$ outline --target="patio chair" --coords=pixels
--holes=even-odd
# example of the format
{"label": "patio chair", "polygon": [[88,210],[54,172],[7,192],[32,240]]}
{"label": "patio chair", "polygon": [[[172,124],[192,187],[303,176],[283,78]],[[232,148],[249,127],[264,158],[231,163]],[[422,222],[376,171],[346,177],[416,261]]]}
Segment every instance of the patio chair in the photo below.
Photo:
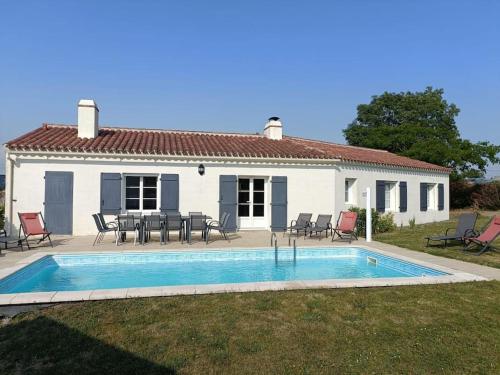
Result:
{"label": "patio chair", "polygon": [[312,217],[312,214],[308,213],[300,213],[297,219],[298,220],[292,220],[290,224],[290,226],[285,229],[284,234],[289,230],[291,235],[293,231],[297,231],[297,237],[300,233],[300,231],[304,231],[305,232],[310,224],[310,221]]}
{"label": "patio chair", "polygon": [[[19,235],[19,241],[26,241],[28,249],[31,249],[29,243],[29,237],[34,236],[42,236],[37,243],[40,243],[47,239],[49,240],[51,247],[53,247],[50,236],[52,234],[46,228],[46,224],[44,220],[41,212],[28,212],[24,213],[18,213],[19,218],[20,222]],[[21,230],[23,234],[23,237],[21,237]]]}
{"label": "patio chair", "polygon": [[113,232],[115,237],[115,241],[116,241],[117,231],[117,226],[112,226],[112,223],[106,223],[105,224],[103,216],[101,219],[100,214],[93,214],[92,216],[95,222],[96,226],[98,232],[94,240],[93,245],[94,246],[102,241],[106,233],[111,232]]}
{"label": "patio chair", "polygon": [[353,239],[358,239],[356,232],[358,214],[356,212],[346,211],[341,211],[338,218],[335,228],[333,228],[332,243],[335,239],[335,233],[340,240],[348,240],[350,244]]}
{"label": "patio chair", "polygon": [[117,220],[118,218],[118,225],[116,241],[116,245],[118,245],[118,242],[124,242],[127,232],[134,232],[134,245],[136,245],[138,238],[140,242],[142,237],[141,235],[142,225],[141,217],[136,215],[126,214],[128,215],[118,215]]}
{"label": "patio chair", "polygon": [[454,228],[449,228],[446,230],[444,235],[426,237],[427,241],[426,247],[430,246],[429,245],[430,241],[444,241],[444,247],[446,247],[449,241],[457,241],[464,242],[464,237],[474,237],[478,234],[474,230],[475,225],[477,218],[477,213],[464,213],[459,216],[457,226],[454,233],[448,233]]}
{"label": "patio chair", "polygon": [[204,241],[206,237],[207,223],[206,215],[193,214],[195,215],[189,215],[189,229],[188,234],[189,238],[188,239],[189,243],[191,243],[192,237],[192,232],[195,231],[201,231],[201,236]]}
{"label": "patio chair", "polygon": [[495,240],[500,234],[500,216],[496,215],[498,216],[494,216],[481,232],[478,236],[472,237],[465,237],[464,239],[465,245],[463,251],[469,250],[469,246],[475,245],[481,248],[475,255],[480,255],[488,250],[494,250],[492,244]]}
{"label": "patio chair", "polygon": [[106,222],[106,221],[103,214],[101,213],[97,213],[97,215],[99,218],[101,222],[103,228],[107,230],[109,229],[118,228],[118,224],[116,221]]}
{"label": "patio chair", "polygon": [[179,235],[179,239],[183,244],[184,233],[184,229],[183,222],[181,214],[177,212],[178,213],[167,213],[166,218],[166,241],[168,242],[170,239],[169,235],[171,230],[172,231],[178,231]]}
{"label": "patio chair", "polygon": [[152,232],[158,232],[160,236],[160,243],[163,244],[165,243],[165,228],[166,230],[165,216],[158,214],[154,214],[150,215],[144,215],[145,235],[145,240],[148,241],[150,240]]}
{"label": "patio chair", "polygon": [[329,229],[333,234],[333,227],[331,221],[332,215],[322,214],[320,214],[315,222],[313,220],[310,224],[305,233],[305,237],[306,236],[308,231],[311,238],[313,231],[316,235],[320,234],[320,237],[323,231],[325,231],[326,235],[326,239],[328,237],[328,233]]}
{"label": "patio chair", "polygon": [[207,223],[206,232],[206,242],[208,245],[210,233],[213,230],[217,230],[221,234],[223,238],[229,241],[228,237],[227,236],[227,223],[229,219],[230,215],[229,213],[225,212],[222,213],[220,221],[214,220],[211,221]]}
{"label": "patio chair", "polygon": [[[3,230],[0,230],[0,243],[4,244],[4,248],[7,249],[9,245],[14,244],[16,245],[13,247],[21,247],[21,250],[23,250],[22,240],[14,238],[10,238],[8,237],[5,229],[1,229]],[[2,249],[0,247],[0,255]]]}

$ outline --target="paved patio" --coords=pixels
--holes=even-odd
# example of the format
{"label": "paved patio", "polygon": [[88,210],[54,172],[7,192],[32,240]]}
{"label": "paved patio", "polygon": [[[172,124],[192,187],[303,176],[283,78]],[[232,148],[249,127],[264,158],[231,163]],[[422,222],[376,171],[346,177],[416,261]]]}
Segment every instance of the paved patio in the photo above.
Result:
{"label": "paved patio", "polygon": [[[133,245],[133,236],[125,243],[115,246],[112,235],[108,234],[102,243],[92,247],[94,236],[80,236],[76,237],[62,236],[54,236],[53,240],[54,248],[52,248],[45,242],[29,250],[22,251],[18,248],[3,250],[0,256],[0,271],[12,267],[35,254],[40,253],[102,252],[117,251],[160,251],[186,249],[210,249],[233,248],[250,248],[269,247],[271,243],[271,233],[267,231],[242,231],[230,235],[230,241],[219,239],[215,233],[208,245],[194,234],[192,244],[185,243],[181,244],[172,234],[170,243],[161,246],[158,238],[153,238],[153,241],[143,245]],[[368,243],[362,239],[358,241],[353,241],[352,246],[365,246],[397,256],[411,259],[444,267],[461,272],[469,273],[489,279],[500,280],[500,269],[493,268],[410,250],[375,241]],[[336,241],[332,243],[330,238],[318,237],[306,238],[293,236],[290,240],[291,245],[295,239],[297,247],[310,246],[348,246],[348,243]],[[289,237],[279,234],[276,238],[279,247],[285,247],[289,246]]]}

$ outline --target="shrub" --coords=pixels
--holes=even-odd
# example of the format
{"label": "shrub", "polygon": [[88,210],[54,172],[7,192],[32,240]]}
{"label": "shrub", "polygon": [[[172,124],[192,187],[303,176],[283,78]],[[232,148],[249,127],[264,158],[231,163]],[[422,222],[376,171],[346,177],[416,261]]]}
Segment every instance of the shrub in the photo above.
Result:
{"label": "shrub", "polygon": [[410,229],[414,229],[416,224],[416,220],[414,216],[413,218],[409,220],[409,225]]}
{"label": "shrub", "polygon": [[379,217],[375,233],[382,233],[389,232],[395,229],[396,228],[396,224],[394,222],[394,214],[392,213],[386,213],[388,214],[380,215],[380,217]]}
{"label": "shrub", "polygon": [[[372,232],[373,234],[386,232],[394,230],[396,226],[394,222],[394,215],[391,213],[381,215],[379,212],[372,208],[371,211]],[[362,236],[366,236],[366,209],[357,207],[352,207],[348,210],[358,213],[358,222],[357,226],[358,234]]]}
{"label": "shrub", "polygon": [[473,193],[478,190],[479,186],[467,182],[463,180],[456,181],[450,181],[450,208],[454,209],[471,207],[473,203],[472,196]]}
{"label": "shrub", "polygon": [[478,189],[472,193],[471,199],[473,203],[473,206],[482,209],[492,210],[496,210],[500,209],[500,182],[495,182],[486,184],[483,185],[479,185]]}

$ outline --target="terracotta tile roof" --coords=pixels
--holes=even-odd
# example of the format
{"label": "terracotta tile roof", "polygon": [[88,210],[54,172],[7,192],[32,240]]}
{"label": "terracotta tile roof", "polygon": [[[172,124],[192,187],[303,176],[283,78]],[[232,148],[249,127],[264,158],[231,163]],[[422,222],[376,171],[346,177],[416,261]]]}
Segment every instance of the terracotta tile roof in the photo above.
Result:
{"label": "terracotta tile roof", "polygon": [[380,164],[384,165],[423,169],[448,173],[449,169],[428,163],[393,154],[385,151],[343,145],[288,136],[284,136],[282,140],[271,140],[259,134],[241,134],[159,130],[114,128],[104,127],[99,130],[99,135],[94,139],[78,138],[77,133],[77,127],[73,125],[62,125],[46,124],[7,143],[6,146],[11,150],[27,150],[61,152],[120,153],[166,155],[243,157],[314,159],[339,159],[343,161]]}

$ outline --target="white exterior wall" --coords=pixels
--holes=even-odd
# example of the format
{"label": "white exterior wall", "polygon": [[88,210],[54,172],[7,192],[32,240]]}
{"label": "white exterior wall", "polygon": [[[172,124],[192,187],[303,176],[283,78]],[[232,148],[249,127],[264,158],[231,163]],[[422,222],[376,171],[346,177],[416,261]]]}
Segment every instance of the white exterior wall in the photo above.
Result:
{"label": "white exterior wall", "polygon": [[[100,211],[100,185],[101,173],[157,174],[170,173],[179,175],[179,209],[182,214],[186,214],[190,211],[200,211],[215,218],[219,217],[219,175],[267,177],[266,194],[266,215],[270,226],[271,204],[270,176],[288,176],[288,222],[300,212],[326,213],[334,210],[333,183],[334,172],[331,166],[309,166],[258,164],[216,163],[205,161],[181,162],[168,162],[138,161],[134,162],[77,160],[60,161],[56,160],[30,159],[18,157],[14,168],[13,213],[14,231],[18,228],[17,212],[30,211],[43,211],[44,193],[44,175],[46,171],[68,171],[74,173],[73,190],[73,235],[96,234],[95,224],[91,215]],[[205,176],[198,175],[198,166],[201,162],[205,167]],[[160,199],[160,190],[158,190],[158,207]]]}
{"label": "white exterior wall", "polygon": [[[288,176],[288,222],[302,212],[313,212],[313,219],[320,213],[332,213],[335,221],[339,211],[349,208],[344,201],[344,184],[346,178],[356,178],[356,206],[364,207],[365,201],[362,194],[369,185],[372,192],[372,207],[375,208],[375,180],[398,181],[406,181],[408,192],[408,208],[406,213],[395,212],[395,224],[407,225],[409,220],[415,217],[417,223],[421,223],[445,220],[449,219],[449,187],[447,174],[396,168],[386,168],[348,164],[326,165],[303,165],[239,162],[218,162],[203,160],[181,161],[136,160],[122,161],[118,160],[62,158],[49,160],[45,157],[39,157],[18,155],[12,169],[12,189],[10,189],[10,165],[7,159],[6,222],[10,223],[9,211],[12,213],[13,233],[17,233],[18,225],[17,212],[34,211],[43,211],[44,193],[44,176],[46,171],[66,171],[73,172],[73,235],[84,235],[95,234],[96,228],[91,215],[100,211],[100,185],[101,173],[157,174],[170,173],[179,175],[179,206],[181,213],[186,214],[190,211],[200,211],[215,218],[219,216],[219,175],[235,175],[245,177],[266,177],[266,215],[269,226],[271,216],[270,207],[271,199],[270,176]],[[443,211],[434,210],[420,211],[420,182],[444,184],[445,207]],[[205,176],[198,175],[198,166],[202,162],[205,167]],[[12,212],[10,209],[10,199],[12,199]]]}
{"label": "white exterior wall", "polygon": [[[399,168],[387,168],[350,164],[339,164],[335,171],[335,186],[337,193],[335,197],[335,206],[337,214],[340,210],[346,210],[351,206],[366,207],[366,203],[365,199],[362,195],[366,190],[367,186],[371,188],[371,204],[372,208],[376,208],[376,181],[381,180],[399,183],[401,181],[407,181],[407,211],[403,213],[399,212],[399,186],[396,184],[396,205],[397,209],[393,212],[396,225],[407,225],[409,220],[415,218],[417,224],[438,221],[449,220],[449,178],[448,174],[426,171],[422,171]],[[420,211],[420,183],[440,183],[444,184],[444,208],[442,211],[429,209],[426,211]],[[345,183],[345,179],[352,179],[356,179],[355,186],[355,204],[346,204],[344,199]]]}

